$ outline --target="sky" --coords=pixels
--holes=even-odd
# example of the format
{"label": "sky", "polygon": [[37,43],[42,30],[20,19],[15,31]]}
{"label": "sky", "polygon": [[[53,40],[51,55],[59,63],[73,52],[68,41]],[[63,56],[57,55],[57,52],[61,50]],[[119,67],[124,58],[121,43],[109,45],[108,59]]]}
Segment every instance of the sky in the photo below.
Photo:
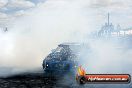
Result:
{"label": "sky", "polygon": [[40,3],[42,3],[46,0],[0,0],[0,23],[3,27],[4,24],[4,26],[8,24],[6,23],[11,20],[19,17],[22,16],[26,15],[26,10],[32,9],[36,7],[38,7],[36,6]]}
{"label": "sky", "polygon": [[[7,25],[10,20],[18,18],[22,16],[27,15],[28,10],[30,14],[31,11],[30,10],[38,7],[48,1],[56,3],[59,1],[67,1],[69,2],[76,1],[75,5],[76,4],[78,5],[77,8],[82,5],[83,5],[86,10],[82,13],[89,17],[94,17],[90,20],[94,20],[92,22],[94,23],[93,26],[97,25],[98,26],[94,28],[98,28],[102,25],[103,25],[106,20],[107,16],[108,11],[109,12],[111,16],[111,20],[115,25],[119,24],[123,27],[121,28],[127,28],[132,27],[131,25],[132,21],[130,19],[132,18],[131,13],[132,15],[131,7],[132,9],[132,1],[130,0],[82,0],[84,1],[79,0],[75,1],[77,0],[0,0],[0,25]],[[95,17],[99,19],[96,20],[94,19]],[[72,6],[71,8],[73,8]]]}

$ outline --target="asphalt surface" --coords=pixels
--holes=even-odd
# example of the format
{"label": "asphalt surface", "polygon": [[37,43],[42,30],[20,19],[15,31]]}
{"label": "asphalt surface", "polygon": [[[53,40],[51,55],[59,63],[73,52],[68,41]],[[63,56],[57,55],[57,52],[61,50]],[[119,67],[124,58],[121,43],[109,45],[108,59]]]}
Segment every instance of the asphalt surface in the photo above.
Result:
{"label": "asphalt surface", "polygon": [[71,78],[67,77],[65,77],[69,79],[57,79],[54,77],[46,77],[42,74],[44,73],[29,73],[31,74],[27,73],[29,74],[20,74],[7,77],[3,78],[0,78],[0,88],[132,88],[132,84],[131,83],[129,84],[121,84],[115,85],[109,84],[111,85],[103,84],[90,84],[80,85],[76,84],[76,80],[73,81],[75,82],[71,81]]}
{"label": "asphalt surface", "polygon": [[46,77],[42,74],[44,73],[29,73],[31,74],[27,73],[29,74],[20,74],[7,77],[3,78],[0,78],[0,88],[76,88],[78,87],[74,85],[74,86],[75,87],[71,86],[71,84],[65,83],[65,81],[61,79],[58,79],[54,77]]}

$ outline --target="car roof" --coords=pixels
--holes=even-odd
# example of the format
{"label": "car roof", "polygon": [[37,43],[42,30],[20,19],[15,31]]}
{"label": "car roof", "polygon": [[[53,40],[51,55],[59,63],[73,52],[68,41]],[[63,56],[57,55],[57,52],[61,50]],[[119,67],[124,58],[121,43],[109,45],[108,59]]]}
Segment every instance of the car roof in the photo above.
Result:
{"label": "car roof", "polygon": [[63,43],[61,44],[57,45],[59,46],[80,46],[82,44],[78,43]]}

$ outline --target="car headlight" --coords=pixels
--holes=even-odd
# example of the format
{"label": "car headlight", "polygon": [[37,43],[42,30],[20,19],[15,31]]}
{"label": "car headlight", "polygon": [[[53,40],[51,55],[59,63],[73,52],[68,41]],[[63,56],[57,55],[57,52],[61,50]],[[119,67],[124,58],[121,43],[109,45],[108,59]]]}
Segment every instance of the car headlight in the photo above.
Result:
{"label": "car headlight", "polygon": [[74,67],[77,68],[76,64]]}

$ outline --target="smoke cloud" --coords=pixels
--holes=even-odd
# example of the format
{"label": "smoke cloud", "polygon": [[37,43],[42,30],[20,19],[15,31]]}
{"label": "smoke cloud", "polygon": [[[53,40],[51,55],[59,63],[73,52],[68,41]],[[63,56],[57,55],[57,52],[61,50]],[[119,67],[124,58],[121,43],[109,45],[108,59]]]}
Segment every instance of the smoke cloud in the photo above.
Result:
{"label": "smoke cloud", "polygon": [[[130,66],[132,62],[131,57],[132,57],[131,54],[132,52],[130,48],[128,48],[129,44],[123,44],[120,40],[116,40],[116,42],[112,39],[107,40],[101,39],[103,40],[95,40],[91,42],[89,42],[90,44],[90,53],[88,49],[86,52],[87,52],[82,58],[83,61],[80,63],[83,63],[85,69],[85,66],[87,71],[87,72],[92,73],[98,74],[102,73],[103,75],[103,73],[108,74],[112,73],[115,74],[119,73],[119,74],[123,73],[124,74],[128,73],[130,74],[132,73],[130,69],[132,69]],[[124,42],[126,42],[125,40]]]}
{"label": "smoke cloud", "polygon": [[[26,16],[20,17],[8,23],[8,30],[10,31],[5,32],[1,32],[0,37],[0,52],[1,50],[0,59],[0,65],[2,68],[5,67],[10,68],[14,70],[23,71],[30,69],[33,69],[42,67],[42,62],[45,56],[49,54],[52,49],[56,48],[58,44],[65,42],[70,42],[79,41],[91,31],[90,26],[89,24],[88,26],[88,18],[82,14],[82,9],[81,11],[83,5],[77,5],[80,4],[73,1],[56,0],[58,1],[50,0],[49,0],[37,6],[36,8],[28,10]],[[6,68],[5,71],[6,73]]]}
{"label": "smoke cloud", "polygon": [[[113,41],[108,42],[105,42],[101,40],[99,41],[95,40],[91,42],[88,38],[88,34],[95,30],[99,30],[98,27],[102,25],[98,23],[104,23],[102,22],[101,21],[102,17],[99,13],[98,15],[96,8],[93,12],[92,10],[94,9],[88,8],[90,2],[89,1],[83,2],[80,0],[49,0],[44,3],[40,4],[35,8],[31,9],[26,12],[27,14],[26,16],[20,17],[10,22],[8,26],[9,26],[9,31],[4,33],[5,32],[0,32],[0,67],[3,68],[11,68],[10,72],[15,73],[30,70],[28,69],[42,68],[42,62],[45,56],[49,54],[52,49],[56,48],[58,44],[65,42],[89,42],[90,44],[91,50],[92,52],[86,55],[82,56],[82,63],[80,63],[86,67],[88,72],[95,73],[99,72],[102,73],[111,73],[124,72],[124,70],[128,71],[132,68],[129,67],[132,61],[130,60],[131,56],[131,50],[127,50],[125,51],[115,48],[116,47],[120,46],[120,44],[115,45],[114,46]],[[7,72],[9,73],[9,70],[4,69],[0,70],[0,76]]]}

